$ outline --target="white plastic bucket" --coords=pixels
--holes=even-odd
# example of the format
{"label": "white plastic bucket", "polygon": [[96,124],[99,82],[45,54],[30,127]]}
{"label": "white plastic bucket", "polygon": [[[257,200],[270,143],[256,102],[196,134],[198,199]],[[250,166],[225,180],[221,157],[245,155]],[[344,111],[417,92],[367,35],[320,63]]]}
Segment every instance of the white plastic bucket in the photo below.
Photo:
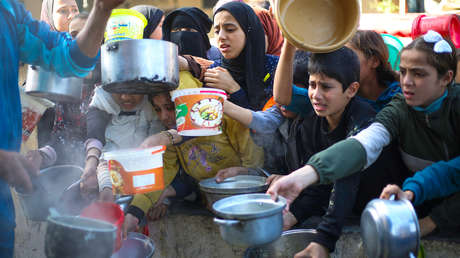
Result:
{"label": "white plastic bucket", "polygon": [[208,136],[221,134],[222,130],[221,126],[223,114],[223,103],[227,96],[226,92],[220,89],[208,88],[192,88],[190,89],[176,90],[171,93],[171,97],[176,107],[176,123],[178,134],[185,136]]}

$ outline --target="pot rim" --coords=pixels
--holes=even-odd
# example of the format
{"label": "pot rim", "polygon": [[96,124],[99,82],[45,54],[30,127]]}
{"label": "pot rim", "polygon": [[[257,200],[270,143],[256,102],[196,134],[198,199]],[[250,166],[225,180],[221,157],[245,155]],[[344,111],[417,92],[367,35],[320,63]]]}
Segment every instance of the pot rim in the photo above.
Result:
{"label": "pot rim", "polygon": [[[221,183],[215,183],[215,177],[202,180],[199,183],[200,190],[206,193],[226,195],[231,194],[241,194],[259,192],[264,191],[268,189],[268,185],[265,183],[266,179],[265,177],[252,175],[239,175],[234,177],[230,177],[226,179]],[[255,182],[259,182],[262,184],[258,186],[245,187],[233,188],[221,188],[215,187],[225,183],[225,181],[229,181],[233,180],[237,181],[244,179]],[[211,184],[211,186],[208,185]]]}
{"label": "pot rim", "polygon": [[[248,220],[266,217],[274,215],[281,212],[285,208],[287,203],[286,199],[281,196],[279,196],[276,202],[271,199],[270,195],[261,193],[253,193],[251,194],[245,194],[237,195],[229,197],[216,201],[212,206],[213,210],[217,216],[224,219],[243,220]],[[229,212],[221,211],[221,209],[240,203],[245,201],[250,202],[267,203],[275,206],[265,211],[259,212],[242,212],[237,214]]]}
{"label": "pot rim", "polygon": [[[61,216],[48,216],[47,221],[59,226],[76,229],[84,231],[99,232],[108,233],[112,232],[116,232],[117,228],[116,226],[110,223],[100,220],[90,218],[75,216],[59,215]],[[89,222],[97,224],[99,224],[105,228],[95,228],[69,224],[63,221],[58,220],[60,219],[64,219],[77,220]]]}

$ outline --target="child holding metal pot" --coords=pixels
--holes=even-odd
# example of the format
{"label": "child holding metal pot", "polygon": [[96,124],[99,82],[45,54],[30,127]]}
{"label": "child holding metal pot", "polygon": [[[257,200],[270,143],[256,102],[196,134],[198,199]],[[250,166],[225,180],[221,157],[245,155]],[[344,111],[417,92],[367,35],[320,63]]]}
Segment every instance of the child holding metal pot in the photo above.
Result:
{"label": "child holding metal pot", "polygon": [[[181,171],[187,174],[192,183],[196,183],[200,180],[213,177],[221,170],[236,170],[247,173],[249,168],[253,168],[263,165],[263,150],[252,141],[249,130],[238,122],[228,117],[224,116],[222,120],[222,133],[218,135],[194,137],[179,136],[175,134],[176,122],[175,106],[171,99],[169,92],[150,95],[150,99],[155,111],[162,123],[168,130],[148,137],[141,146],[148,147],[160,145],[168,145],[163,157],[163,164],[164,184],[166,188],[162,191],[157,191],[145,194],[137,194],[132,201],[125,218],[125,233],[135,230],[144,216],[149,215],[154,219],[164,214],[163,199],[171,197],[186,197],[191,189],[185,180],[175,180],[176,176],[180,176]],[[201,87],[202,83],[187,72],[181,72],[179,89]]]}
{"label": "child holding metal pot", "polygon": [[[450,169],[445,172],[452,176],[448,182],[455,182],[456,175],[459,165],[457,158],[460,154],[460,87],[453,83],[457,69],[457,62],[453,45],[439,34],[432,30],[423,36],[416,39],[401,51],[400,78],[403,94],[399,94],[385,107],[378,113],[374,122],[367,128],[356,135],[339,142],[310,158],[305,165],[289,175],[280,179],[270,186],[268,192],[274,198],[278,195],[282,195],[292,202],[303,189],[318,181],[323,184],[358,173],[373,164],[381,154],[383,148],[392,142],[397,142],[405,165],[414,173],[416,179],[418,173],[432,169],[431,176],[435,178],[440,166],[438,162],[448,162]],[[428,216],[418,213],[419,217],[425,217],[419,221],[421,232],[424,236],[437,228],[441,230],[459,227],[458,200],[459,192],[433,205]],[[434,188],[446,188],[445,195],[456,191],[450,185],[441,182]]]}
{"label": "child holding metal pot", "polygon": [[[274,100],[279,99],[278,92],[293,91],[288,103],[287,109],[299,110],[301,115],[296,118],[289,128],[288,148],[286,158],[290,173],[301,167],[309,158],[337,142],[357,133],[371,123],[376,113],[369,104],[355,97],[360,87],[360,65],[358,57],[351,49],[344,47],[331,53],[319,54],[315,53],[311,55],[308,69],[310,76],[308,89],[292,88],[292,65],[295,49],[289,42],[285,42],[275,76],[274,93]],[[368,201],[378,196],[380,188],[390,182],[400,183],[400,179],[384,171],[398,171],[404,168],[400,162],[390,162],[398,159],[397,153],[391,149],[387,149],[379,161],[364,172],[339,180],[327,185],[318,185],[304,190],[292,203],[289,211],[284,214],[284,231],[295,225],[301,225],[313,216],[322,216],[317,226],[312,223],[307,227],[316,226],[317,231],[311,244],[307,248],[309,254],[319,254],[324,257],[334,250],[336,242],[340,236],[346,218],[360,212]],[[273,183],[283,176],[273,174],[266,182]]]}

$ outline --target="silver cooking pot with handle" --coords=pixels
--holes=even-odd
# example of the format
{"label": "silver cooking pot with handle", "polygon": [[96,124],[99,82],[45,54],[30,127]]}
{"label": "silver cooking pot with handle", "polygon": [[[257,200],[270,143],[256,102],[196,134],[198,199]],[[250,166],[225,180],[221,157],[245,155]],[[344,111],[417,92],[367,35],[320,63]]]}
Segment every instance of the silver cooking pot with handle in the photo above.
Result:
{"label": "silver cooking pot with handle", "polygon": [[361,216],[361,234],[365,247],[366,252],[368,257],[379,258],[385,258],[389,257],[394,258],[406,258],[418,255],[420,244],[420,229],[416,213],[411,203],[407,200],[394,200],[394,194],[389,200],[379,199],[374,199],[368,203]]}
{"label": "silver cooking pot with handle", "polygon": [[202,180],[199,183],[200,190],[204,193],[208,207],[211,209],[212,205],[217,201],[224,198],[240,194],[255,193],[261,193],[265,192],[268,188],[265,177],[250,175],[238,175],[230,178],[226,178],[223,182],[217,183],[215,177]]}
{"label": "silver cooking pot with handle", "polygon": [[176,89],[179,83],[179,73],[178,48],[176,44],[167,41],[148,39],[138,39],[136,40],[126,40],[113,42],[105,44],[101,47],[101,59],[102,83],[104,90],[114,93],[141,94],[145,94],[169,91]]}
{"label": "silver cooking pot with handle", "polygon": [[55,102],[65,102],[76,103],[81,102],[82,94],[83,78],[75,77],[61,77],[54,72],[46,70],[42,67],[30,65],[28,68],[25,88],[25,92],[30,95],[45,98]]}
{"label": "silver cooking pot with handle", "polygon": [[266,194],[243,194],[221,199],[213,204],[213,210],[219,218],[215,218],[214,222],[219,225],[221,236],[226,242],[232,245],[249,247],[261,245],[269,243],[279,238],[282,232],[283,220],[282,212],[286,205],[286,200],[280,196],[276,202],[271,199],[270,195]]}

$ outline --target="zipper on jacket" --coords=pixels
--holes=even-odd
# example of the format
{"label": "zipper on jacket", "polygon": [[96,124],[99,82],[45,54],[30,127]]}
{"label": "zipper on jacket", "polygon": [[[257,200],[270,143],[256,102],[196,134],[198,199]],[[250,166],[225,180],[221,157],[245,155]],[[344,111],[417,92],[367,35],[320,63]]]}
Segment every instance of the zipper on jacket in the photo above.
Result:
{"label": "zipper on jacket", "polygon": [[425,114],[425,120],[428,127],[432,127],[430,125],[430,122],[428,114]]}

